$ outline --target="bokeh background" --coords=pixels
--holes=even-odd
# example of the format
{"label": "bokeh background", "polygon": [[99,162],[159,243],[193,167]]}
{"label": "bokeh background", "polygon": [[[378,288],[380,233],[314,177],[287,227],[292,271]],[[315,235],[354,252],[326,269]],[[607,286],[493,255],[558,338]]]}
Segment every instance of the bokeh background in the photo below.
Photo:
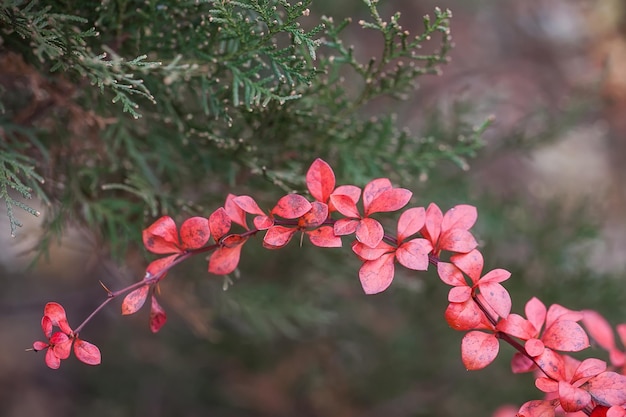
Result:
{"label": "bokeh background", "polygon": [[[74,227],[52,245],[49,258],[26,270],[32,259],[29,249],[39,239],[39,224],[24,217],[28,223],[11,239],[6,225],[0,226],[2,272],[0,276],[0,415],[14,417],[37,416],[314,416],[489,416],[502,404],[518,405],[540,396],[530,375],[511,375],[508,363],[513,351],[504,345],[496,362],[480,372],[467,372],[460,361],[459,346],[462,334],[449,329],[443,318],[448,290],[433,273],[399,273],[390,289],[381,295],[364,296],[357,279],[358,262],[348,255],[349,249],[325,250],[293,244],[279,252],[265,252],[256,241],[245,247],[239,278],[224,292],[222,279],[206,275],[206,262],[198,258],[176,268],[163,283],[161,300],[170,320],[158,335],[149,333],[147,311],[121,318],[117,299],[81,335],[101,348],[103,365],[90,368],[71,358],[56,372],[46,368],[42,355],[23,351],[41,337],[39,323],[44,302],[55,300],[65,305],[74,326],[104,299],[98,280],[118,289],[141,277],[146,257],[131,252],[123,262],[112,261],[89,231]],[[415,130],[426,129],[434,108],[453,115],[457,110],[476,123],[493,114],[495,121],[485,135],[486,146],[465,170],[444,163],[427,179],[405,178],[401,185],[414,191],[418,205],[434,201],[444,208],[465,202],[477,206],[480,217],[475,228],[488,269],[502,267],[514,273],[507,283],[517,313],[531,296],[576,309],[597,309],[614,324],[626,322],[626,48],[626,6],[623,1],[507,0],[380,1],[382,15],[401,10],[401,22],[408,30],[418,30],[422,17],[438,7],[453,11],[452,32],[455,46],[441,76],[420,78],[420,87],[407,102],[383,103],[398,112],[398,123]],[[311,7],[311,15],[352,16],[354,23],[367,14],[359,0],[316,0]],[[376,43],[355,23],[347,34],[357,53],[367,56]],[[444,123],[433,135],[448,135]]]}

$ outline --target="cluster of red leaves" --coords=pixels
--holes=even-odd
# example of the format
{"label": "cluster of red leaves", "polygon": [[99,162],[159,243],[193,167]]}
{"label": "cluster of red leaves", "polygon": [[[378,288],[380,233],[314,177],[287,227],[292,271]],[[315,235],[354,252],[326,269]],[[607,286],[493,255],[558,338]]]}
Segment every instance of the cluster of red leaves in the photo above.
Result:
{"label": "cluster of red leaves", "polygon": [[[44,307],[44,314],[42,318],[41,325],[43,332],[48,340],[47,342],[37,341],[33,343],[33,351],[40,351],[46,349],[45,362],[47,366],[53,369],[59,369],[61,361],[68,358],[73,347],[74,353],[79,360],[90,365],[98,365],[101,361],[101,355],[99,349],[94,345],[79,338],[77,333],[74,333],[68,322],[64,308],[59,303],[51,302]],[[53,332],[55,327],[59,328],[59,331]]]}
{"label": "cluster of red leaves", "polygon": [[[122,305],[122,314],[136,313],[151,295],[150,329],[156,333],[166,322],[165,312],[155,298],[155,289],[171,267],[193,255],[209,252],[208,271],[219,276],[231,273],[238,267],[243,246],[252,236],[264,231],[263,246],[269,249],[279,249],[287,245],[298,232],[317,247],[342,247],[342,236],[354,235],[351,250],[363,262],[358,273],[365,294],[381,293],[392,284],[396,262],[411,270],[424,271],[434,263],[440,280],[451,287],[444,316],[451,328],[466,332],[461,343],[461,360],[468,370],[483,369],[497,357],[501,339],[518,349],[512,360],[513,373],[536,372],[535,386],[546,394],[545,400],[528,401],[516,414],[523,417],[550,417],[560,413],[584,412],[593,416],[626,417],[626,354],[617,346],[611,326],[597,313],[590,311],[573,311],[556,304],[547,308],[538,298],[532,298],[525,306],[525,317],[511,312],[511,296],[502,284],[511,276],[509,271],[496,269],[483,273],[484,261],[476,240],[470,231],[477,219],[477,209],[468,205],[457,205],[444,214],[436,204],[409,208],[400,214],[395,225],[395,235],[386,232],[382,223],[373,215],[401,210],[409,203],[413,193],[406,189],[394,187],[388,178],[373,179],[362,189],[353,185],[336,185],[335,173],[326,162],[317,158],[306,173],[306,184],[312,201],[303,195],[289,194],[280,198],[271,210],[265,212],[251,196],[228,194],[224,205],[206,217],[191,217],[178,226],[169,216],[163,216],[143,231],[143,241],[147,251],[164,256],[150,263],[143,281],[130,287]],[[46,364],[57,369],[61,360],[68,357],[72,342],[77,357],[85,363],[98,364],[101,356],[96,347],[79,339],[70,329],[61,305],[51,303],[46,306],[42,326],[49,342],[34,342],[35,350],[47,349]],[[589,335],[601,347],[608,351],[612,368],[599,359],[591,358],[580,361],[564,353],[580,351],[590,346]],[[626,342],[626,323],[616,328],[622,343]],[[247,215],[252,215],[253,228],[248,226]],[[234,224],[243,230],[231,231]],[[53,326],[61,330],[52,334]],[[109,292],[109,298],[118,294]]]}

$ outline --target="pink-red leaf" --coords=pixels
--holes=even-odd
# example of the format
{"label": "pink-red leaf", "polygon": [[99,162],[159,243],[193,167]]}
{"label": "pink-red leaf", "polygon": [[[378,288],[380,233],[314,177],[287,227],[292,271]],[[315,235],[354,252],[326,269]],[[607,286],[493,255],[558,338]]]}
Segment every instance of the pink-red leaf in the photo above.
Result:
{"label": "pink-red leaf", "polygon": [[453,264],[470,277],[473,283],[476,284],[480,279],[482,272],[484,262],[482,254],[477,250],[473,250],[468,253],[464,254],[458,254],[451,256],[450,260]]}
{"label": "pink-red leaf", "polygon": [[481,279],[479,286],[480,293],[484,298],[489,306],[501,317],[507,317],[509,314],[512,306],[512,302],[508,292],[499,282],[487,282],[483,284]]}
{"label": "pink-red leaf", "polygon": [[276,249],[284,247],[291,239],[295,233],[296,233],[297,229],[283,226],[272,226],[267,232],[264,237],[263,242],[265,247],[271,249]]}
{"label": "pink-red leaf", "polygon": [[259,216],[254,217],[253,222],[255,226],[258,230],[266,230],[273,226],[274,225],[274,221],[273,217],[264,215],[259,215]]}
{"label": "pink-red leaf", "polygon": [[234,202],[235,195],[231,194],[228,194],[225,201],[224,209],[231,221],[236,223],[248,230],[246,219],[246,215],[245,211]]}
{"label": "pink-red leaf", "polygon": [[156,254],[161,254],[178,253],[181,251],[177,228],[173,219],[168,216],[163,216],[156,221],[142,232],[143,243],[147,250]]}
{"label": "pink-red leaf", "polygon": [[352,244],[352,250],[361,260],[368,261],[376,260],[386,253],[391,253],[396,249],[392,246],[382,241],[374,248],[370,248],[370,247],[358,241],[354,241]]}
{"label": "pink-red leaf", "polygon": [[441,226],[443,230],[458,229],[469,230],[475,223],[477,219],[477,211],[475,207],[468,205],[457,205],[446,212],[442,220]]}
{"label": "pink-red leaf", "polygon": [[569,412],[574,412],[584,409],[591,401],[591,395],[586,391],[580,388],[575,388],[570,384],[559,380],[559,389],[558,389],[560,404],[564,411]]}
{"label": "pink-red leaf", "polygon": [[260,215],[264,215],[264,213],[252,197],[245,195],[233,197],[232,201],[244,211],[250,214]]}
{"label": "pink-red leaf", "polygon": [[616,348],[614,334],[612,328],[606,319],[597,312],[592,310],[583,310],[583,319],[582,321],[589,335],[601,347],[608,351],[612,350]]}
{"label": "pink-red leaf", "polygon": [[450,263],[440,261],[437,265],[437,269],[440,279],[445,283],[452,286],[467,286],[465,279],[461,270],[454,265]]}
{"label": "pink-red leaf", "polygon": [[414,270],[427,271],[429,264],[428,254],[432,251],[432,245],[427,239],[417,238],[404,243],[397,249],[396,256],[398,262],[407,268]]}
{"label": "pink-red leaf", "polygon": [[50,339],[50,343],[51,347],[49,350],[53,350],[55,355],[60,359],[67,359],[70,355],[71,347],[73,339],[69,338],[68,335],[62,332],[55,332]]}
{"label": "pink-red leaf", "polygon": [[534,337],[538,334],[534,327],[530,322],[519,315],[515,314],[510,314],[505,318],[501,319],[496,326],[498,330],[517,338],[524,340],[530,339]]}
{"label": "pink-red leaf", "polygon": [[438,247],[443,250],[460,253],[467,253],[476,248],[478,244],[473,235],[468,231],[461,229],[452,229],[443,232],[440,237]]}
{"label": "pink-red leaf", "polygon": [[539,356],[543,353],[545,349],[545,345],[544,344],[540,339],[532,338],[526,342],[524,346],[526,351],[530,356],[535,357]]}
{"label": "pink-red leaf", "polygon": [[537,336],[541,330],[546,318],[547,310],[545,306],[540,300],[535,297],[533,297],[526,303],[525,308],[525,313],[528,320],[534,327],[536,331],[535,336]]}
{"label": "pink-red leaf", "polygon": [[467,286],[457,286],[459,287],[454,287],[450,289],[448,296],[448,301],[455,303],[463,303],[471,298],[471,288]]}
{"label": "pink-red leaf", "polygon": [[[146,272],[152,277],[156,276],[159,274],[164,273],[173,263],[177,259],[179,255],[175,254],[169,256],[157,259],[151,262],[146,269]],[[161,279],[166,275],[162,274]]]}
{"label": "pink-red leaf", "polygon": [[394,276],[394,254],[385,254],[376,260],[372,261],[368,261],[363,264],[359,271],[359,276],[363,289],[366,294],[377,294],[387,289],[390,285]]}
{"label": "pink-red leaf", "polygon": [[340,194],[331,194],[330,200],[335,210],[336,210],[343,215],[350,218],[359,218],[360,216],[356,203],[351,196]]}
{"label": "pink-red leaf", "polygon": [[276,205],[272,210],[272,214],[288,219],[294,219],[304,215],[311,210],[311,203],[304,197],[297,194],[289,194],[279,199]]}
{"label": "pink-red leaf", "polygon": [[59,304],[55,302],[50,302],[45,305],[44,310],[44,316],[49,318],[52,326],[46,324],[46,328],[44,328],[44,323],[42,319],[42,328],[47,336],[51,333],[53,325],[59,327],[64,334],[70,335],[72,334],[72,330],[68,322],[64,308]]}
{"label": "pink-red leaf", "polygon": [[52,334],[53,329],[53,325],[52,321],[49,316],[44,315],[42,318],[41,323],[42,330],[46,337],[49,338]]}
{"label": "pink-red leaf", "polygon": [[385,191],[393,188],[393,187],[389,179],[385,178],[380,178],[371,181],[364,187],[363,194],[363,204],[366,214],[368,211],[370,206],[375,199]]}
{"label": "pink-red leaf", "polygon": [[406,189],[400,188],[392,188],[384,191],[377,196],[369,205],[365,210],[365,215],[368,216],[374,213],[381,212],[390,212],[398,210],[405,206],[408,203],[412,196],[412,192]]}
{"label": "pink-red leaf", "polygon": [[210,257],[208,271],[211,273],[218,275],[225,275],[233,272],[237,267],[243,245],[240,244],[233,247],[224,246],[216,249]]}
{"label": "pink-red leaf", "polygon": [[497,338],[492,334],[476,331],[470,331],[463,337],[461,346],[462,360],[467,370],[477,370],[482,369],[489,365],[497,357],[499,350],[499,343]]}
{"label": "pink-red leaf", "polygon": [[421,229],[422,229],[425,223],[425,209],[422,207],[415,207],[406,210],[400,215],[397,226],[397,240],[400,242],[417,233]]}
{"label": "pink-red leaf", "polygon": [[210,236],[209,219],[202,217],[191,217],[183,222],[180,228],[180,234],[182,246],[185,249],[197,249],[203,246],[208,242]]}
{"label": "pink-red leaf", "polygon": [[445,319],[452,328],[460,331],[484,328],[481,324],[485,315],[471,298],[466,301],[461,303],[449,303],[449,304],[445,312]]}
{"label": "pink-red leaf", "polygon": [[544,344],[552,349],[562,351],[579,351],[589,347],[589,340],[583,328],[576,322],[568,320],[558,320],[544,331],[542,338]]}
{"label": "pink-red leaf", "polygon": [[518,417],[555,417],[555,406],[551,402],[544,400],[535,400],[524,403],[517,413]]}
{"label": "pink-red leaf", "polygon": [[572,378],[572,381],[576,381],[584,378],[588,378],[593,377],[605,371],[606,371],[607,365],[604,361],[594,358],[588,358],[581,362],[577,368]]}
{"label": "pink-red leaf", "polygon": [[565,368],[565,364],[562,356],[547,347],[542,354],[537,357],[535,357],[535,361],[540,368],[551,378],[558,381],[566,381]]}
{"label": "pink-red leaf", "polygon": [[298,226],[301,228],[312,228],[317,227],[323,224],[328,217],[329,210],[327,204],[316,201],[311,204],[311,210],[302,216],[298,220]]}
{"label": "pink-red leaf", "polygon": [[335,235],[333,226],[324,226],[317,229],[305,232],[309,237],[312,244],[318,247],[342,247],[342,242],[340,237]]}
{"label": "pink-red leaf", "polygon": [[372,248],[376,247],[382,240],[384,235],[384,230],[381,224],[377,220],[370,218],[363,218],[358,224],[356,231],[356,237],[359,241],[368,246]]}
{"label": "pink-red leaf", "polygon": [[308,190],[315,199],[320,202],[326,203],[335,188],[335,175],[330,165],[321,159],[317,158],[312,164],[306,174],[306,182]]}
{"label": "pink-red leaf", "polygon": [[[349,198],[352,202],[355,208],[360,198],[361,194],[361,189],[353,185],[344,185],[336,188],[331,194],[329,201],[329,208],[330,212],[339,210],[335,206],[333,202],[335,197],[341,195]],[[357,211],[357,216],[350,216],[353,217],[358,217],[358,209]]]}
{"label": "pink-red leaf", "polygon": [[150,328],[153,333],[157,333],[163,326],[166,323],[167,319],[165,311],[160,305],[157,300],[154,294],[151,298],[150,324]]}
{"label": "pink-red leaf", "polygon": [[[233,221],[224,208],[220,207],[212,213],[209,217],[209,226],[210,232],[213,237],[213,239],[217,242],[230,231]],[[240,213],[244,213],[242,209]],[[234,206],[239,207],[233,204]]]}
{"label": "pink-red leaf", "polygon": [[33,349],[35,352],[43,350],[49,347],[49,344],[45,342],[39,341],[37,341],[33,343]]}
{"label": "pink-red leaf", "polygon": [[122,304],[122,315],[129,315],[134,313],[138,311],[144,304],[146,300],[150,288],[148,285],[144,285],[126,295]]}
{"label": "pink-red leaf", "polygon": [[626,405],[626,376],[613,372],[603,372],[587,382],[587,389],[594,399],[594,400],[603,405],[608,406],[622,406]]}
{"label": "pink-red leaf", "polygon": [[355,233],[357,228],[359,224],[359,220],[349,219],[343,218],[345,219],[340,219],[336,221],[333,227],[334,234],[338,236],[342,236],[351,234]]}
{"label": "pink-red leaf", "polygon": [[83,340],[76,338],[74,345],[74,353],[77,358],[82,362],[89,365],[95,366],[101,364],[101,355],[100,351],[97,346]]}
{"label": "pink-red leaf", "polygon": [[443,219],[443,215],[441,209],[434,203],[430,203],[426,210],[425,226],[421,232],[424,237],[431,241],[433,246],[437,246],[441,231],[441,224]]}
{"label": "pink-red leaf", "polygon": [[48,367],[52,369],[59,369],[60,365],[60,359],[50,347],[46,352],[45,358],[45,362]]}
{"label": "pink-red leaf", "polygon": [[524,355],[517,352],[513,356],[511,363],[511,368],[512,372],[517,374],[529,372],[536,368],[535,364],[528,358]]}

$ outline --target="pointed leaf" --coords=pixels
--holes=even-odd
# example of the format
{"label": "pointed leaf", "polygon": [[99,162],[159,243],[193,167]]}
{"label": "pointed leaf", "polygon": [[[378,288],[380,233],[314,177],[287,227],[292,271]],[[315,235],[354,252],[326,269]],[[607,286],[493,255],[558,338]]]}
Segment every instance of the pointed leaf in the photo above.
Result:
{"label": "pointed leaf", "polygon": [[551,326],[554,322],[558,320],[562,320],[579,321],[583,319],[583,312],[571,310],[558,304],[552,304],[548,309],[546,317],[546,322],[545,324],[546,328]]}
{"label": "pointed leaf", "polygon": [[151,298],[150,324],[150,328],[153,333],[157,333],[163,326],[166,323],[167,319],[165,311],[160,305],[157,300],[154,294]]}
{"label": "pointed leaf", "polygon": [[333,171],[329,164],[318,157],[312,164],[306,174],[306,184],[308,189],[311,194],[317,201],[325,203],[327,202],[331,194],[335,188],[335,176]]}
{"label": "pointed leaf", "polygon": [[505,318],[501,319],[496,326],[497,330],[523,340],[527,340],[535,337],[539,334],[535,330],[534,326],[527,320],[516,314],[510,314]]}
{"label": "pointed leaf", "polygon": [[425,209],[422,207],[415,207],[406,210],[402,213],[398,221],[397,228],[397,238],[398,242],[404,241],[407,238],[417,233],[421,229],[422,229],[425,223]]}
{"label": "pointed leaf", "polygon": [[393,188],[392,184],[388,178],[381,178],[370,181],[364,188],[363,193],[363,204],[366,214],[368,211],[370,206],[375,199],[385,191]]}
{"label": "pointed leaf", "polygon": [[381,224],[377,220],[370,218],[363,218],[358,224],[356,231],[356,237],[359,241],[372,248],[376,247],[382,240],[384,236],[384,230]]}
{"label": "pointed leaf", "polygon": [[550,349],[546,348],[543,353],[539,356],[535,358],[535,361],[540,368],[551,378],[557,381],[566,381],[565,370],[565,366],[564,361],[562,356]]}
{"label": "pointed leaf", "polygon": [[336,210],[343,215],[350,218],[359,218],[360,216],[356,203],[350,196],[338,194],[334,194],[330,196],[330,200],[335,210]]}
{"label": "pointed leaf", "polygon": [[261,216],[256,216],[253,220],[254,226],[259,230],[266,230],[273,226],[274,225],[274,221],[273,217],[264,215],[259,215]]}
{"label": "pointed leaf", "polygon": [[529,321],[534,327],[536,331],[534,337],[538,335],[545,321],[546,317],[547,310],[544,304],[537,298],[533,297],[526,303],[525,308],[525,314]]}
{"label": "pointed leaf", "polygon": [[535,386],[540,390],[545,393],[551,393],[558,392],[558,381],[556,381],[550,378],[542,377],[538,377],[535,381]]}
{"label": "pointed leaf", "polygon": [[174,254],[166,257],[157,259],[151,262],[146,269],[147,274],[149,274],[151,278],[163,273],[160,278],[162,279],[165,277],[165,273],[178,257],[178,254]]}
{"label": "pointed leaf", "polygon": [[467,253],[476,248],[478,244],[473,235],[468,231],[460,229],[450,229],[452,230],[445,231],[441,233],[439,243],[439,249],[460,253]]}
{"label": "pointed leaf", "polygon": [[587,382],[587,389],[594,399],[594,400],[603,405],[608,406],[622,406],[626,405],[626,376],[613,372],[603,372]]}
{"label": "pointed leaf", "polygon": [[53,325],[52,321],[49,316],[44,315],[41,321],[41,325],[43,332],[47,338],[50,338],[52,334],[53,329]]}
{"label": "pointed leaf", "polygon": [[212,235],[214,240],[217,242],[224,236],[229,232],[232,225],[232,221],[224,208],[220,207],[211,214],[208,219],[209,223],[210,234]]}
{"label": "pointed leaf", "polygon": [[[329,209],[331,212],[339,210],[335,206],[333,202],[334,196],[342,195],[347,197],[354,203],[355,209],[361,195],[361,188],[351,185],[344,185],[336,188],[331,194],[329,201]],[[351,217],[357,217],[356,215]]]}
{"label": "pointed leaf", "polygon": [[468,230],[474,225],[477,219],[477,211],[474,206],[466,205],[457,205],[446,212],[443,217],[441,226],[443,230],[459,229]]}
{"label": "pointed leaf", "polygon": [[150,286],[144,285],[126,295],[122,304],[122,315],[128,315],[132,314],[136,312],[142,307],[146,300]]}
{"label": "pointed leaf", "polygon": [[555,417],[555,406],[551,404],[551,402],[544,400],[535,400],[524,403],[517,413],[518,417]]}
{"label": "pointed leaf", "polygon": [[498,268],[490,271],[480,278],[479,282],[482,284],[483,283],[491,282],[498,283],[502,282],[510,278],[511,274],[508,270]]}
{"label": "pointed leaf", "polygon": [[203,246],[208,242],[210,236],[209,219],[202,217],[191,217],[183,222],[180,229],[180,233],[182,248],[187,249],[197,249]]}
{"label": "pointed leaf", "polygon": [[574,387],[570,384],[559,380],[559,391],[558,389],[560,404],[564,411],[569,412],[575,412],[581,410],[591,403],[591,395],[586,391],[582,389]]}
{"label": "pointed leaf", "polygon": [[293,236],[297,231],[297,229],[283,226],[273,226],[268,229],[264,237],[263,242],[265,247],[269,249],[278,249],[283,247],[288,244]]}
{"label": "pointed leaf", "polygon": [[265,214],[258,205],[252,197],[245,195],[233,197],[232,201],[244,211],[250,214],[261,215]]}
{"label": "pointed leaf", "polygon": [[554,350],[576,352],[589,347],[589,341],[587,335],[581,326],[576,322],[568,320],[559,320],[545,330],[543,335],[542,340],[546,346]]}
{"label": "pointed leaf", "polygon": [[506,289],[502,285],[497,282],[488,282],[483,284],[482,281],[479,285],[480,293],[484,298],[489,306],[496,312],[498,316],[504,318],[508,316],[512,307],[512,303],[510,295]]}
{"label": "pointed leaf", "polygon": [[181,251],[177,228],[173,219],[168,216],[163,216],[142,232],[143,243],[147,250],[156,254],[161,254],[178,253]]}
{"label": "pointed leaf", "polygon": [[289,194],[279,199],[276,206],[273,208],[272,213],[286,219],[295,219],[305,214],[311,210],[311,203],[303,196],[296,194]]}
{"label": "pointed leaf", "polygon": [[336,221],[333,227],[334,234],[338,236],[342,236],[351,234],[355,233],[360,221],[352,219],[347,219],[343,218],[345,219],[340,219]]}
{"label": "pointed leaf", "polygon": [[[247,225],[246,219],[246,215],[245,211],[234,202],[235,195],[229,193],[226,198],[225,204],[223,208],[231,221],[242,226],[247,230],[249,229]],[[212,235],[215,237],[215,234]]]}
{"label": "pointed leaf", "polygon": [[392,253],[396,250],[394,247],[382,241],[374,248],[370,248],[370,247],[358,241],[354,241],[352,244],[352,250],[361,260],[366,261],[371,261],[380,258],[383,254],[388,253]]}
{"label": "pointed leaf", "polygon": [[572,381],[577,381],[584,378],[590,378],[595,376],[607,370],[607,365],[604,361],[594,358],[588,358],[581,362],[577,368],[572,378]]}
{"label": "pointed leaf", "polygon": [[[48,302],[44,308],[44,317],[48,317],[50,320],[52,325],[59,327],[59,323],[67,320],[66,313],[63,307],[59,303],[53,302]],[[46,330],[43,331],[46,332]]]}
{"label": "pointed leaf", "polygon": [[451,256],[450,260],[453,264],[470,277],[473,283],[476,284],[480,279],[482,272],[484,262],[482,254],[477,250],[472,250],[471,252],[464,254],[458,254]]}
{"label": "pointed leaf", "polygon": [[440,261],[437,264],[437,271],[440,278],[443,282],[449,285],[454,286],[467,286],[465,279],[461,270],[454,265],[450,263]]}
{"label": "pointed leaf", "polygon": [[412,196],[412,192],[406,189],[400,188],[394,188],[392,189],[386,190],[381,193],[373,200],[365,211],[366,216],[379,212],[391,212],[396,211],[404,207],[410,200]]}
{"label": "pointed leaf", "polygon": [[95,366],[101,364],[101,355],[100,351],[97,346],[83,340],[76,338],[74,345],[74,353],[77,358],[82,362],[89,365]]}
{"label": "pointed leaf", "polygon": [[217,249],[215,251],[210,257],[208,271],[216,275],[225,275],[231,273],[236,269],[240,259],[241,250],[244,245],[236,245],[238,246],[230,247],[225,246]]}
{"label": "pointed leaf", "polygon": [[497,338],[492,334],[476,331],[470,331],[463,337],[461,346],[462,360],[467,370],[477,370],[482,369],[489,365],[497,357],[499,350],[499,343]]}
{"label": "pointed leaf", "polygon": [[443,219],[443,215],[439,207],[434,203],[430,203],[426,210],[425,225],[421,232],[426,239],[430,240],[433,246],[437,248],[437,246],[441,231],[441,224]]}
{"label": "pointed leaf", "polygon": [[609,351],[616,348],[615,340],[613,331],[607,320],[597,312],[592,310],[583,310],[583,319],[582,321],[589,335],[600,346],[606,350]]}
{"label": "pointed leaf", "polygon": [[432,245],[427,239],[417,238],[401,244],[395,253],[399,263],[408,268],[413,270],[426,271],[429,265],[429,259],[428,255],[432,250]]}
{"label": "pointed leaf", "polygon": [[372,261],[368,261],[363,264],[359,271],[359,276],[363,289],[366,294],[376,294],[385,290],[390,286],[394,276],[394,254],[385,254],[376,260]]}
{"label": "pointed leaf", "polygon": [[317,229],[305,232],[309,237],[312,244],[318,247],[342,247],[342,242],[341,238],[334,233],[334,228],[331,226],[324,226]]}
{"label": "pointed leaf", "polygon": [[302,216],[298,220],[298,226],[301,228],[312,228],[317,227],[321,225],[325,222],[328,217],[329,212],[328,207],[325,203],[317,202],[318,201],[311,203],[311,210]]}

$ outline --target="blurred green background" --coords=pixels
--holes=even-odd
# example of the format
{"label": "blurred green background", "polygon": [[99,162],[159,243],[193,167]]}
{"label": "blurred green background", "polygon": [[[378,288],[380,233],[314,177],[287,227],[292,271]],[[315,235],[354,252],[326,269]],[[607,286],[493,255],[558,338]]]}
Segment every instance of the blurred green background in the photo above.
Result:
{"label": "blurred green background", "polygon": [[[105,297],[98,280],[115,289],[139,279],[146,264],[143,255],[130,252],[124,262],[111,261],[88,230],[71,229],[52,247],[49,259],[26,271],[29,245],[38,240],[39,224],[26,224],[14,240],[0,226],[3,273],[0,277],[0,415],[5,416],[303,416],[487,416],[504,403],[518,405],[541,396],[529,375],[512,375],[508,364],[513,350],[503,345],[497,361],[481,372],[467,372],[460,361],[459,346],[463,334],[449,329],[443,318],[448,290],[434,273],[398,272],[391,289],[380,295],[364,296],[358,282],[358,261],[351,256],[347,242],[341,250],[325,250],[295,243],[278,252],[262,250],[259,238],[244,247],[239,278],[224,292],[222,278],[207,275],[204,259],[194,259],[174,269],[162,284],[160,299],[170,320],[158,335],[149,333],[147,309],[131,317],[120,317],[118,299],[85,329],[81,336],[101,347],[103,365],[90,368],[73,359],[64,361],[59,372],[47,369],[42,355],[22,352],[41,336],[39,322],[44,303],[54,300],[63,304],[74,327]],[[574,309],[595,308],[615,324],[626,321],[625,267],[626,263],[626,78],[626,9],[621,1],[504,0],[381,1],[381,15],[402,11],[401,24],[414,29],[435,6],[453,10],[452,31],[455,46],[441,76],[420,78],[420,88],[405,102],[381,103],[399,113],[398,123],[437,137],[454,134],[449,122],[460,114],[475,125],[493,113],[496,121],[485,134],[486,146],[464,171],[445,162],[426,179],[404,178],[400,186],[414,190],[414,204],[426,206],[432,200],[445,209],[462,202],[477,206],[480,217],[474,230],[485,258],[485,269],[506,268],[514,274],[506,284],[513,297],[513,311],[522,312],[524,303],[533,296]],[[367,15],[364,6],[357,0],[317,1],[311,7],[311,15],[351,16],[354,22]],[[348,39],[365,57],[372,44],[355,23],[349,28]],[[268,205],[282,193],[277,187],[257,196]],[[252,191],[240,185],[228,190],[234,194]],[[434,108],[447,117],[433,121]],[[339,178],[340,183],[352,183],[352,178]]]}

